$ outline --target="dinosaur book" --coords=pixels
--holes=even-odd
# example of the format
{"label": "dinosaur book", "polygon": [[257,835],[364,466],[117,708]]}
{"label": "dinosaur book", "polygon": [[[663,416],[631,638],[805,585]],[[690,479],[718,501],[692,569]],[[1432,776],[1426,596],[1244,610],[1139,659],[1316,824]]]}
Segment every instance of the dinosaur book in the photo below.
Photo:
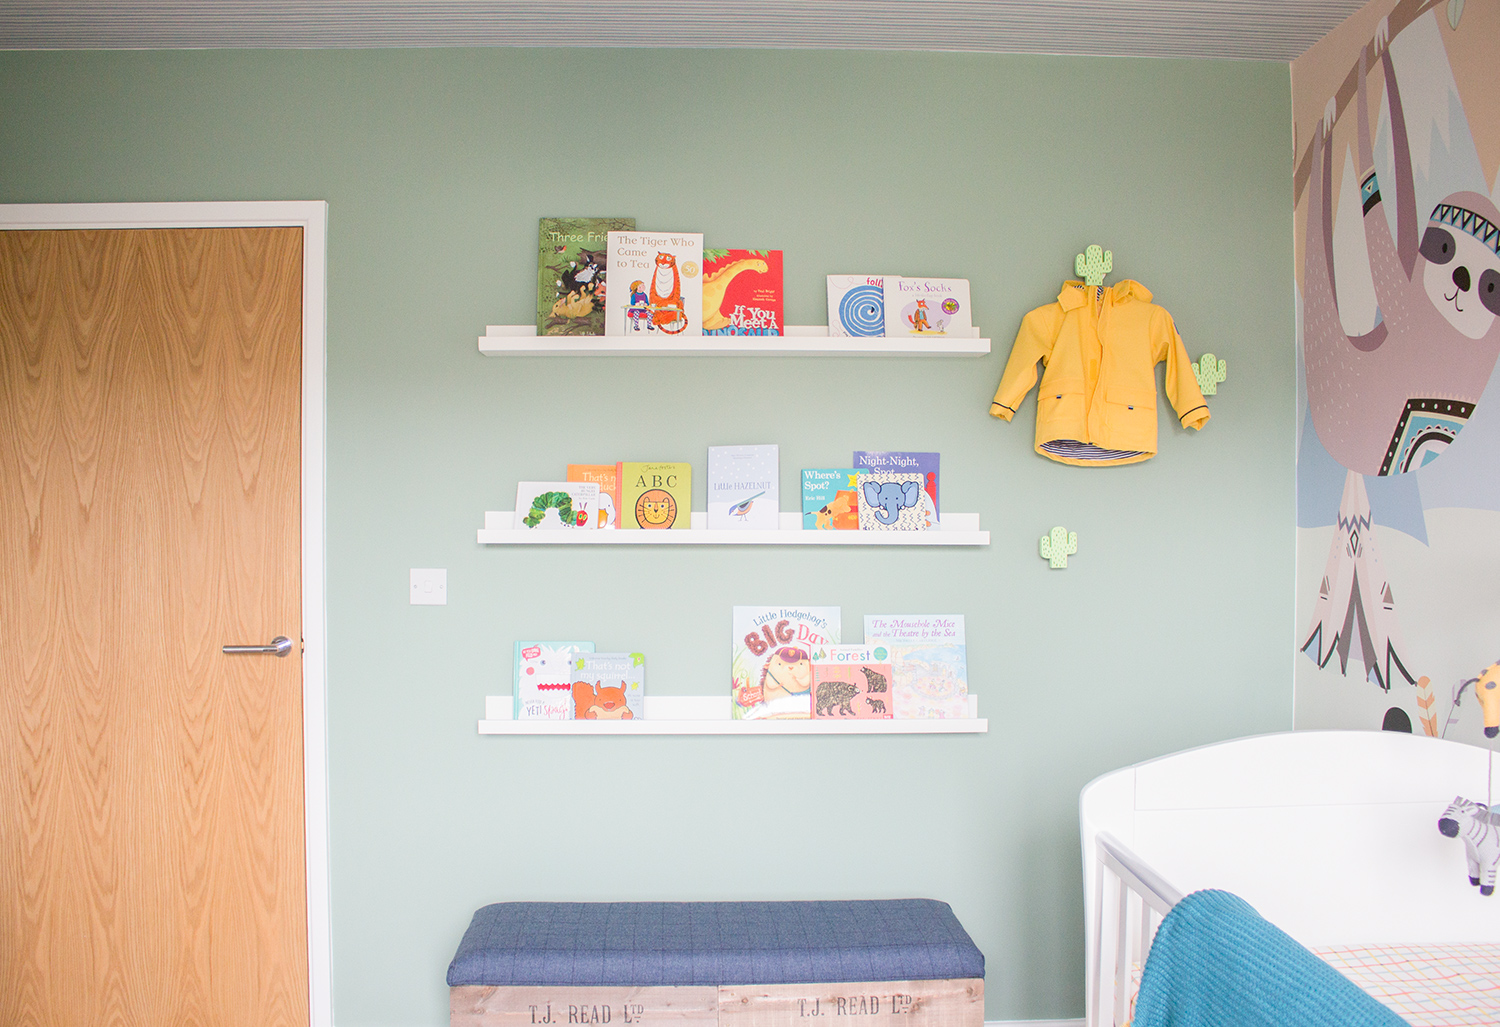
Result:
{"label": "dinosaur book", "polygon": [[894,616],[866,615],[864,625],[865,644],[889,648],[892,667],[892,713],[896,719],[947,719],[968,717],[966,648],[963,615]]}
{"label": "dinosaur book", "polygon": [[917,472],[923,474],[923,489],[931,503],[930,515],[934,522],[940,514],[938,483],[940,466],[940,454],[935,452],[855,451],[851,460],[855,468],[882,472]]}
{"label": "dinosaur book", "polygon": [[812,714],[812,652],[839,641],[841,612],[839,607],[811,607],[734,606],[733,629],[731,675],[732,718],[737,719],[809,719]]}
{"label": "dinosaur book", "polygon": [[517,485],[514,528],[524,530],[569,530],[594,528],[600,488],[598,484],[591,482],[523,482]]}
{"label": "dinosaur book", "polygon": [[619,230],[634,230],[635,223],[633,218],[540,218],[537,302],[537,335],[603,335],[607,272],[607,232]]}
{"label": "dinosaur book", "polygon": [[703,322],[703,234],[619,231],[608,234],[607,256],[610,287],[605,307],[605,334],[657,341],[702,335]]}
{"label": "dinosaur book", "polygon": [[855,468],[813,468],[802,470],[802,506],[804,530],[857,530],[859,526],[858,488],[856,478],[859,471]]}
{"label": "dinosaur book", "polygon": [[967,279],[903,278],[887,276],[884,281],[884,335],[907,337],[946,336],[970,337],[974,334],[970,309],[969,284]]}
{"label": "dinosaur book", "polygon": [[661,530],[665,529],[688,530],[691,522],[691,464],[684,462],[660,463],[626,462],[621,464],[621,494],[620,527],[626,529]]}
{"label": "dinosaur book", "polygon": [[639,720],[644,718],[644,667],[645,659],[642,653],[601,653],[581,651],[573,656],[570,683],[574,720]]}
{"label": "dinosaur book", "polygon": [[893,673],[889,651],[884,645],[830,645],[816,647],[812,653],[812,719],[893,719],[890,685]]}
{"label": "dinosaur book", "polygon": [[515,664],[513,688],[513,717],[517,719],[566,720],[573,719],[572,678],[573,659],[578,653],[594,651],[593,642],[565,641],[516,641],[515,646]]}
{"label": "dinosaur book", "polygon": [[782,250],[705,249],[703,265],[703,335],[722,335],[779,336],[783,334],[783,279]]}
{"label": "dinosaur book", "polygon": [[707,524],[709,529],[743,529],[778,530],[780,526],[779,503],[779,446],[760,445],[708,447]]}

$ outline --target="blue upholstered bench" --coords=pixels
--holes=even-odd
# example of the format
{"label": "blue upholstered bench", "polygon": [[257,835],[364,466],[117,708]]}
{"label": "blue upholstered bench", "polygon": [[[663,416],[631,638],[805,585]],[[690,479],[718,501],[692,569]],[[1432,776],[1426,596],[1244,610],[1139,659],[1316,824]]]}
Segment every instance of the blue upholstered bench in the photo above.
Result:
{"label": "blue upholstered bench", "polygon": [[671,1027],[774,1027],[828,1016],[827,1027],[982,1027],[984,959],[947,904],[929,899],[862,901],[630,903],[502,903],[484,907],[475,913],[448,971],[454,1027],[546,1027],[584,1024]]}

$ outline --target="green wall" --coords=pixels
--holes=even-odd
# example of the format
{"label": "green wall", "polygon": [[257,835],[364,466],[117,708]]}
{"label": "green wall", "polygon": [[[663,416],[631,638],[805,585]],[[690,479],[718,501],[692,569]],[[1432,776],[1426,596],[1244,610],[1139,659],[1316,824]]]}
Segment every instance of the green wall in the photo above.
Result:
{"label": "green wall", "polygon": [[[1290,726],[1293,544],[1293,352],[1288,70],[1283,64],[805,51],[385,51],[0,54],[0,202],[298,198],[329,201],[328,480],[329,679],[335,1015],[339,1026],[446,1024],[445,968],[473,909],[492,900],[933,897],[949,901],[988,958],[988,1019],[1076,1017],[1083,1009],[1078,789],[1100,772],[1181,747]],[[823,323],[826,273],[868,271],[970,278],[977,322],[996,342],[987,359],[493,359],[475,352],[484,325],[530,320],[537,217],[558,214],[632,214],[643,229],[703,230],[709,245],[785,249],[787,321]],[[476,736],[485,694],[509,693],[511,646],[518,637],[594,638],[601,648],[644,650],[654,694],[716,693],[725,688],[734,604],[840,604],[849,641],[868,612],[966,614],[970,683],[992,728],[985,736],[574,739]],[[560,476],[567,461],[691,459],[701,509],[707,445],[779,442],[785,507],[805,466],[839,465],[855,448],[940,450],[944,508],[981,512],[992,545],[981,550],[478,548],[483,511],[511,507],[516,480]],[[1009,426],[986,413],[1022,313],[1053,298],[1081,248],[1096,241],[1114,250],[1116,276],[1139,278],[1174,315],[1191,353],[1226,357],[1230,375],[1201,434],[1178,429],[1163,399],[1160,456],[1136,467],[1085,470],[1054,464],[1033,454],[1034,399]],[[408,606],[407,568],[447,567],[447,607]],[[1058,523],[1078,532],[1080,549],[1064,573],[1037,557],[1037,537]]]}

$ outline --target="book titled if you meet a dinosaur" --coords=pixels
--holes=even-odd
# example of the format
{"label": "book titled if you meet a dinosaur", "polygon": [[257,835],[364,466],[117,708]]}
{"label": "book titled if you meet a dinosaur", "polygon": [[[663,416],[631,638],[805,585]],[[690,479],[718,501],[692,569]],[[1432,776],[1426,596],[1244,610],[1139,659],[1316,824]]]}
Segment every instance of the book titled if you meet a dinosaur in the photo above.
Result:
{"label": "book titled if you meet a dinosaur", "polygon": [[783,334],[783,255],[781,250],[705,249],[703,255],[703,335],[779,336]]}

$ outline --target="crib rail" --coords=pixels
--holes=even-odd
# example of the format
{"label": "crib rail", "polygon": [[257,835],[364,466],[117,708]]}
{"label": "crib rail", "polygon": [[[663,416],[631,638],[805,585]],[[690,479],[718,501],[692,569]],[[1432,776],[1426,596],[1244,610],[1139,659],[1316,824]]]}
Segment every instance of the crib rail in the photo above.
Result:
{"label": "crib rail", "polygon": [[1088,965],[1090,988],[1087,1016],[1088,1027],[1120,1027],[1128,1022],[1132,992],[1132,965],[1144,966],[1157,926],[1169,910],[1182,898],[1182,894],[1111,834],[1101,831],[1095,838],[1095,895],[1092,949]]}

